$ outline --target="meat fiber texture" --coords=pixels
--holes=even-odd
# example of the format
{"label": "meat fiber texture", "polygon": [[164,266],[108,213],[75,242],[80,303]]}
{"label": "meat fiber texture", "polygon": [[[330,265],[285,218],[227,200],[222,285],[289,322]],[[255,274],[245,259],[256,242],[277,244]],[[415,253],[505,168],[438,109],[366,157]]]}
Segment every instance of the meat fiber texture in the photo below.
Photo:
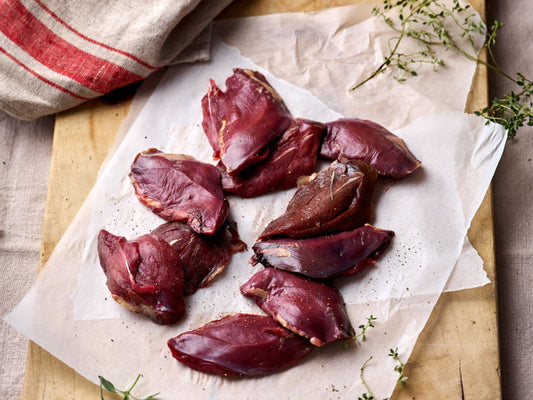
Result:
{"label": "meat fiber texture", "polygon": [[298,361],[311,351],[312,347],[306,339],[284,328],[268,316],[252,314],[245,314],[239,313],[209,323],[192,331],[185,332],[169,340],[168,345],[176,359],[188,366],[199,371],[226,376],[256,376],[280,372]]}
{"label": "meat fiber texture", "polygon": [[398,178],[402,178],[416,170],[420,166],[420,162],[411,152],[404,141],[382,126],[372,121],[353,118],[346,118],[327,123],[327,134],[322,143],[319,155],[333,160],[341,158],[348,161],[361,160],[373,166],[382,175]]}
{"label": "meat fiber texture", "polygon": [[299,178],[313,173],[317,162],[319,148],[325,132],[325,125],[319,122],[296,118],[279,139],[270,146],[267,157],[259,162],[247,168],[239,174],[230,175],[222,162],[217,165],[221,174],[223,190],[246,198],[262,195],[267,193],[296,187]]}
{"label": "meat fiber texture", "polygon": [[[258,269],[247,264],[252,251],[234,254],[230,263],[206,290],[198,290],[187,302],[186,316],[175,326],[157,326],[147,318],[128,311],[111,300],[96,254],[96,237],[101,228],[125,237],[137,237],[153,230],[163,222],[135,198],[128,175],[132,159],[142,150],[153,147],[172,153],[190,154],[199,160],[211,160],[212,151],[201,126],[202,116],[200,102],[206,91],[209,78],[222,83],[236,66],[254,70],[258,67],[214,37],[211,63],[177,67],[168,70],[100,175],[95,186],[38,278],[37,283],[7,320],[24,334],[87,378],[97,383],[97,375],[105,376],[119,387],[128,387],[138,373],[144,374],[136,389],[140,393],[161,392],[160,399],[174,399],[177,394],[185,398],[225,400],[252,396],[260,400],[294,398],[323,399],[333,395],[342,399],[354,399],[366,390],[357,378],[364,360],[374,357],[365,372],[365,379],[376,388],[374,394],[382,398],[389,396],[396,383],[393,360],[387,356],[389,348],[399,347],[401,360],[407,360],[417,338],[450,276],[461,251],[469,224],[486,192],[505,143],[505,132],[498,127],[461,111],[433,115],[394,126],[372,117],[404,140],[424,166],[400,181],[378,183],[374,195],[373,225],[396,232],[393,242],[376,265],[336,283],[346,303],[346,310],[354,326],[361,324],[371,314],[378,318],[363,345],[344,348],[342,341],[317,349],[286,371],[256,379],[226,379],[197,372],[175,361],[166,344],[169,338],[230,314],[257,313],[257,306],[239,293],[238,286],[248,280]],[[230,208],[229,217],[237,222],[241,238],[250,245],[272,219],[282,214],[295,190],[289,190],[252,199],[238,199],[229,195]],[[263,69],[259,69],[280,95],[293,115],[317,121],[332,121],[342,117],[305,91],[276,78]],[[337,30],[332,40],[349,37],[341,33],[351,26],[346,18],[353,14],[344,9],[333,19],[320,12],[307,28],[330,27]],[[384,84],[373,94],[385,93],[390,100],[402,99],[393,105],[388,104],[387,119],[396,113],[403,118],[411,114],[404,107],[409,94],[396,95],[397,84]],[[445,87],[441,90],[425,90],[419,104],[426,106],[433,96],[445,94],[455,99]],[[246,34],[237,29],[236,38],[260,38],[271,45],[269,35]],[[299,52],[264,50],[266,54],[283,54],[286,65],[295,64],[287,55]],[[341,45],[337,63],[345,61],[344,53],[355,49]],[[474,69],[463,65],[452,70],[457,75]],[[286,21],[276,26],[281,30],[293,29],[294,24]],[[466,274],[463,283],[473,284],[472,275]],[[338,95],[346,91],[346,87],[334,89]],[[273,31],[271,22],[260,25]],[[293,21],[301,14],[285,16]],[[368,41],[361,40],[354,45],[367,45]],[[270,16],[253,21],[270,21]],[[344,21],[340,28],[335,21]]]}
{"label": "meat fiber texture", "polygon": [[300,185],[294,195],[290,200],[284,213],[271,222],[259,236],[260,240],[278,236],[288,236],[294,238],[305,238],[355,229],[370,221],[373,210],[373,197],[377,176],[376,170],[363,162],[346,163],[340,162],[333,162],[331,166],[310,177],[308,181]]}
{"label": "meat fiber texture", "polygon": [[214,152],[213,157],[220,158],[230,176],[236,174],[248,166],[262,160],[268,153],[268,145],[280,136],[290,125],[292,117],[283,100],[262,74],[256,71],[248,69],[236,68],[233,73],[226,81],[226,89],[224,93],[211,78],[207,94],[202,98],[203,120],[202,125]]}
{"label": "meat fiber texture", "polygon": [[138,199],[155,213],[166,220],[186,222],[195,233],[213,235],[226,220],[229,205],[226,200],[222,190],[218,170],[212,165],[196,160],[193,156],[167,153],[152,148],[138,154],[134,159],[129,176],[135,189],[135,193]]}
{"label": "meat fiber texture", "polygon": [[383,252],[389,247],[395,232],[376,228],[367,224],[352,231],[346,231],[335,234],[303,239],[296,239],[284,237],[262,240],[253,245],[254,255],[250,261],[254,264],[261,263],[266,266],[293,272],[317,279],[328,279],[357,272],[366,267],[376,263]]}
{"label": "meat fiber texture", "polygon": [[246,282],[240,286],[240,291],[245,295],[254,299],[257,305],[282,325],[293,332],[308,339],[314,346],[320,346],[343,339],[350,339],[355,333],[345,309],[344,300],[339,291],[332,286],[305,278],[299,275],[273,268],[266,268],[256,273]]}
{"label": "meat fiber texture", "polygon": [[178,253],[183,269],[185,282],[183,291],[185,295],[191,295],[199,289],[207,287],[224,269],[230,260],[233,253],[246,250],[246,244],[240,240],[235,224],[231,222],[227,222],[213,235],[203,235],[193,232],[185,223],[175,222],[168,222],[156,228],[152,234],[168,242]]}
{"label": "meat fiber texture", "polygon": [[102,229],[98,236],[98,251],[100,262],[107,279],[106,283],[114,299],[120,304],[133,311],[147,315],[155,322],[161,324],[171,324],[176,322],[185,314],[185,304],[183,298],[184,275],[179,253],[165,241],[150,233],[128,242],[124,237],[116,236]]}

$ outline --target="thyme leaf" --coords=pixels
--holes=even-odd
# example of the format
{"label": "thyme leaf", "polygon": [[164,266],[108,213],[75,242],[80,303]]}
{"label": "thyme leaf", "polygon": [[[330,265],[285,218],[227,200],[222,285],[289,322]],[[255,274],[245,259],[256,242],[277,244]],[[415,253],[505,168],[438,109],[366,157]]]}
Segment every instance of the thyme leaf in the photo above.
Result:
{"label": "thyme leaf", "polygon": [[406,364],[400,360],[398,352],[398,347],[397,346],[394,350],[392,349],[391,348],[388,355],[394,359],[397,363],[394,368],[394,370],[398,372],[399,374],[397,381],[398,382],[402,384],[402,386],[405,386],[408,380],[408,376],[404,376],[404,369]]}
{"label": "thyme leaf", "polygon": [[377,318],[372,315],[370,315],[367,319],[366,323],[360,325],[357,327],[361,330],[359,334],[354,334],[351,338],[346,340],[345,343],[345,348],[349,347],[350,343],[358,341],[364,342],[366,339],[366,333],[369,328],[373,328],[374,327],[373,322],[377,320]]}
{"label": "thyme leaf", "polygon": [[105,400],[103,394],[103,389],[116,394],[123,396],[122,400],[149,400],[154,399],[160,393],[156,393],[142,398],[135,397],[131,392],[136,385],[139,380],[141,376],[140,373],[136,378],[131,386],[126,390],[120,390],[116,388],[112,382],[101,376],[98,377],[100,381],[100,390],[101,400]]}

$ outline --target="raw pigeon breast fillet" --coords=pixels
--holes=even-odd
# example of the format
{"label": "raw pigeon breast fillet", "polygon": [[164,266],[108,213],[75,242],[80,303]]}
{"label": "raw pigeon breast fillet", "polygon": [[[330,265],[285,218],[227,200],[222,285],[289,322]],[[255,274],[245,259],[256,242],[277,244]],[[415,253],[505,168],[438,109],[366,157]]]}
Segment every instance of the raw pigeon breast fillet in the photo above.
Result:
{"label": "raw pigeon breast fillet", "polygon": [[164,153],[156,149],[149,149],[137,155],[131,167],[130,179],[134,187],[137,198],[155,213],[166,220],[187,222],[191,229],[197,233],[211,235],[223,224],[227,216],[229,205],[222,190],[219,172],[215,166],[196,160],[192,156]]}
{"label": "raw pigeon breast fillet", "polygon": [[192,295],[197,289],[207,287],[215,277],[222,272],[228,263],[233,253],[245,251],[247,247],[240,239],[234,222],[227,222],[213,235],[201,235],[194,232],[185,223],[177,222],[168,222],[155,229],[152,233],[169,243],[179,254],[185,277],[184,295]]}
{"label": "raw pigeon breast fillet", "polygon": [[419,167],[420,163],[407,147],[403,139],[395,135],[380,125],[372,121],[353,118],[348,118],[326,123],[327,133],[320,150],[320,155],[326,158],[333,159],[343,158],[349,161],[362,160],[375,167],[379,174],[396,178],[401,178],[411,173]]}
{"label": "raw pigeon breast fillet", "polygon": [[183,364],[198,371],[226,376],[236,375],[243,376],[255,376],[273,373],[289,367],[309,353],[312,347],[308,341],[281,326],[269,316],[248,314],[235,314],[209,323],[198,329],[183,333],[169,340],[168,345],[174,357]]}
{"label": "raw pigeon breast fillet", "polygon": [[345,309],[344,301],[339,291],[335,288],[326,284],[308,279],[301,276],[273,268],[266,268],[253,275],[247,282],[240,286],[240,291],[245,295],[253,298],[257,305],[286,328],[310,340],[313,345],[320,346],[342,339],[348,339],[354,336],[354,330]]}
{"label": "raw pigeon breast fillet", "polygon": [[161,324],[171,324],[178,321],[185,314],[185,306],[183,295],[184,276],[178,252],[171,247],[168,243],[154,235],[148,234],[131,241],[123,237],[114,235],[102,229],[98,237],[98,250],[100,262],[107,279],[107,285],[113,297],[117,302],[133,311],[147,315],[155,322]]}
{"label": "raw pigeon breast fillet", "polygon": [[362,162],[347,163],[333,162],[330,167],[311,177],[309,181],[300,186],[290,201],[284,214],[271,222],[259,236],[259,240],[279,236],[288,236],[294,238],[310,237],[354,229],[368,222],[372,213],[372,201],[375,183],[377,178],[376,170],[367,164]]}
{"label": "raw pigeon breast fillet", "polygon": [[218,88],[214,81],[210,80],[207,94],[202,99],[203,120],[202,125],[208,139],[214,151],[214,157],[220,159],[230,175],[237,174],[248,166],[263,159],[268,153],[268,145],[282,134],[288,127],[292,119],[290,112],[279,95],[272,87],[261,73],[246,69],[234,69],[234,74],[227,79],[225,92]]}
{"label": "raw pigeon breast fillet", "polygon": [[282,238],[275,238],[257,242],[253,247],[254,255],[251,260],[252,264],[262,263],[263,265],[297,273],[316,279],[326,279],[354,273],[369,265],[373,264],[389,246],[394,236],[393,231],[379,229],[367,224],[352,231],[347,231],[336,234],[304,239]]}
{"label": "raw pigeon breast fillet", "polygon": [[265,159],[249,167],[237,175],[229,175],[221,162],[217,166],[221,174],[223,190],[247,198],[258,196],[272,191],[289,189],[296,186],[299,177],[313,173],[317,161],[318,151],[325,128],[324,124],[317,122],[298,118],[293,120],[289,127],[278,140],[271,145],[268,155]]}

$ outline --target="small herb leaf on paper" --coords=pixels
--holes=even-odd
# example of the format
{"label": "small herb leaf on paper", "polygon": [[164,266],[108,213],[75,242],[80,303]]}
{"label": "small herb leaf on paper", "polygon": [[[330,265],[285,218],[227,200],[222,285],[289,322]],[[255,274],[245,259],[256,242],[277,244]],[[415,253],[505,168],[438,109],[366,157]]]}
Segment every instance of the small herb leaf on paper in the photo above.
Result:
{"label": "small herb leaf on paper", "polygon": [[117,389],[112,382],[101,376],[98,376],[100,383],[100,390],[101,400],[105,400],[103,395],[103,391],[104,387],[107,391],[117,394],[124,396],[122,400],[130,400],[128,399],[137,400],[146,400],[155,399],[159,393],[157,393],[141,398],[136,397],[130,393],[136,385],[142,375],[139,374],[134,381],[132,385],[128,389],[124,391]]}
{"label": "small herb leaf on paper", "polygon": [[346,340],[345,344],[345,348],[348,348],[349,344],[355,341],[359,341],[364,342],[366,339],[366,333],[369,328],[373,328],[374,327],[373,322],[378,319],[372,315],[371,315],[367,318],[367,322],[364,324],[359,325],[358,328],[361,329],[361,332],[357,334],[354,334],[350,339]]}
{"label": "small herb leaf on paper", "polygon": [[[404,375],[404,369],[406,364],[400,360],[398,350],[398,346],[394,349],[389,349],[389,353],[388,356],[392,357],[397,363],[393,370],[399,373],[399,377],[397,378],[397,382],[401,384],[402,386],[406,386],[408,379],[408,377]],[[369,385],[366,381],[364,377],[364,372],[369,362],[373,359],[370,356],[363,364],[360,369],[360,379],[362,383],[366,389],[365,393],[358,397],[358,400],[379,400],[373,393]],[[382,400],[389,400],[389,398],[386,398]]]}
{"label": "small herb leaf on paper", "polygon": [[408,380],[408,376],[404,376],[404,369],[406,364],[400,360],[398,352],[398,347],[394,348],[396,349],[390,349],[389,354],[389,356],[393,358],[397,363],[394,368],[394,370],[398,372],[399,374],[397,381],[403,385],[401,386],[405,386]]}
{"label": "small herb leaf on paper", "polygon": [[[108,391],[113,393],[117,393],[117,391],[113,384],[102,376],[99,376],[100,383],[101,389],[101,393],[102,391],[102,387],[106,389]],[[103,400],[103,396],[101,396],[102,398]]]}

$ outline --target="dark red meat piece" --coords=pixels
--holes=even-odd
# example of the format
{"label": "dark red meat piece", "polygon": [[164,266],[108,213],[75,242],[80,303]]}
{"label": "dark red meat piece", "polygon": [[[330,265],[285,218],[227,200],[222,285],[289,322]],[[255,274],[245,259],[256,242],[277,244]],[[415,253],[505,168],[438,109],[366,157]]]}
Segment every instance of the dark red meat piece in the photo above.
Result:
{"label": "dark red meat piece", "polygon": [[137,155],[131,167],[130,179],[134,187],[137,198],[155,213],[166,220],[186,222],[194,232],[211,235],[223,224],[227,216],[229,206],[222,190],[219,172],[214,165],[201,162],[190,156],[167,153],[163,153],[156,149],[149,149]]}
{"label": "dark red meat piece", "polygon": [[347,118],[327,123],[327,133],[320,150],[320,155],[326,158],[335,159],[342,157],[350,161],[363,160],[376,168],[379,174],[397,178],[401,178],[417,169],[421,164],[407,147],[403,140],[375,122],[353,118]]}
{"label": "dark red meat piece", "polygon": [[240,287],[241,292],[245,295],[253,298],[258,306],[285,327],[293,332],[310,340],[313,345],[320,346],[342,339],[348,339],[354,335],[354,331],[346,312],[342,296],[337,289],[324,283],[311,280],[298,275],[273,268],[268,268],[260,271]]}
{"label": "dark red meat piece", "polygon": [[266,266],[302,274],[312,278],[328,278],[355,273],[364,267],[374,263],[389,246],[395,233],[387,230],[378,229],[368,224],[355,230],[342,232],[337,234],[305,239],[279,238],[257,242],[253,247],[254,253],[251,261],[254,265],[259,262]]}
{"label": "dark red meat piece", "polygon": [[226,80],[226,93],[218,88],[213,80],[210,80],[207,94],[202,99],[203,120],[202,124],[207,137],[214,151],[214,157],[221,159],[229,174],[237,174],[246,167],[263,159],[268,153],[268,145],[282,134],[288,127],[293,118],[278,93],[274,90],[261,73],[246,69],[234,69],[234,74]]}
{"label": "dark red meat piece", "polygon": [[200,235],[192,231],[187,224],[179,222],[168,222],[155,229],[152,233],[168,242],[179,254],[185,277],[184,295],[192,295],[197,289],[206,287],[219,274],[224,270],[234,252],[240,252],[246,250],[246,244],[240,240],[235,223],[226,222],[213,236]]}
{"label": "dark red meat piece", "polygon": [[155,322],[161,324],[171,324],[179,320],[185,314],[185,304],[183,298],[183,291],[184,277],[178,252],[171,247],[168,243],[154,235],[148,234],[131,241],[123,237],[113,235],[105,230],[101,230],[98,237],[98,251],[101,265],[107,278],[107,285],[113,297],[117,302],[133,311],[147,315]]}
{"label": "dark red meat piece", "polygon": [[246,314],[236,314],[209,323],[198,329],[183,333],[168,341],[168,345],[173,355],[177,360],[198,371],[226,376],[230,375],[253,376],[268,374],[287,368],[310,352],[312,348],[308,341],[281,326],[269,316]]}
{"label": "dark red meat piece", "polygon": [[221,174],[223,190],[247,198],[253,197],[273,191],[288,189],[296,186],[299,177],[311,174],[314,170],[316,164],[318,151],[325,128],[323,124],[313,121],[301,119],[295,119],[281,137],[271,147],[268,155],[264,160],[249,167],[237,175],[228,174],[223,164],[219,162],[218,167]]}
{"label": "dark red meat piece", "polygon": [[310,237],[354,229],[368,222],[372,213],[372,200],[377,174],[375,169],[362,162],[349,163],[333,162],[330,167],[311,177],[310,181],[301,185],[289,203],[284,214],[271,222],[259,236],[260,240],[277,236],[287,236],[295,238]]}

